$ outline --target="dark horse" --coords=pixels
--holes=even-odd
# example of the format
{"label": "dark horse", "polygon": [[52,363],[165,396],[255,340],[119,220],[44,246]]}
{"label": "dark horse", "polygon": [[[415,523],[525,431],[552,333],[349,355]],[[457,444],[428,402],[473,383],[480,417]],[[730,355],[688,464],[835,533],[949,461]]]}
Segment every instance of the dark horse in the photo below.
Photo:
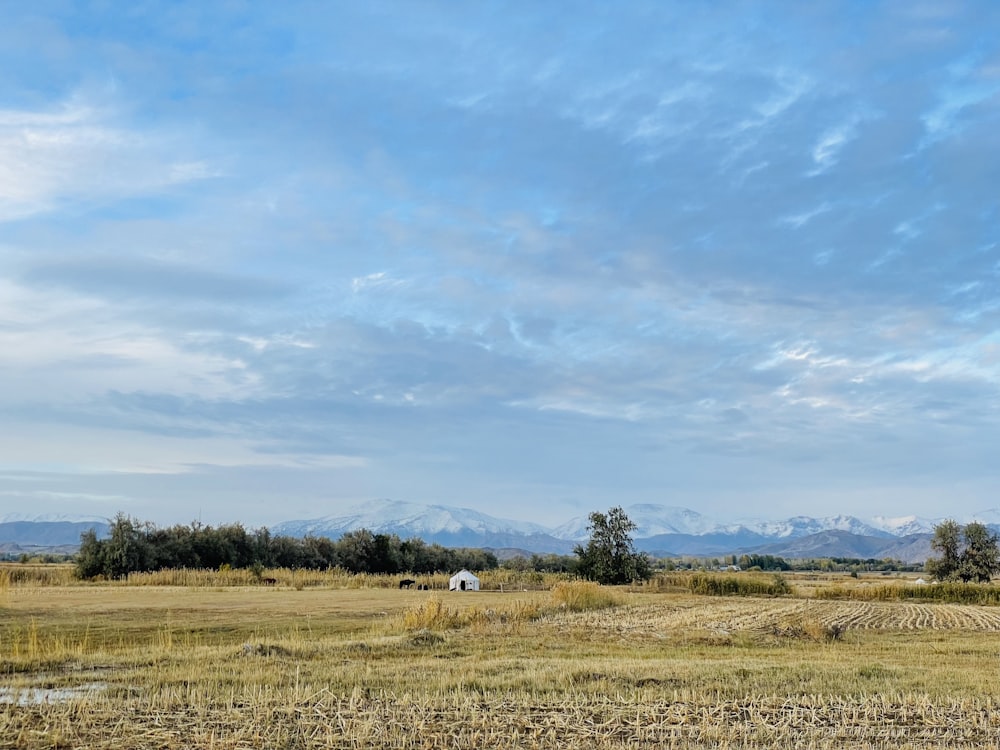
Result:
{"label": "dark horse", "polygon": [[402,579],[399,584],[399,588],[401,589],[405,588],[409,589],[416,581],[412,579]]}

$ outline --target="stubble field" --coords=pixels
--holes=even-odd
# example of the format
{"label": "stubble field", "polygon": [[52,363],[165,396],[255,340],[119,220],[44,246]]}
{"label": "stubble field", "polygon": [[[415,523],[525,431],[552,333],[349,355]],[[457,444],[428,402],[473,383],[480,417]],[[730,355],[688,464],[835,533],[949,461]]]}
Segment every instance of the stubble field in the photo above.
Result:
{"label": "stubble field", "polygon": [[919,747],[1000,747],[1000,609],[970,605],[779,598],[693,596],[683,592],[614,592],[618,605],[601,609],[591,590],[581,603],[549,591],[456,593],[344,587],[316,580],[309,587],[14,584],[0,588],[0,748],[360,748]]}

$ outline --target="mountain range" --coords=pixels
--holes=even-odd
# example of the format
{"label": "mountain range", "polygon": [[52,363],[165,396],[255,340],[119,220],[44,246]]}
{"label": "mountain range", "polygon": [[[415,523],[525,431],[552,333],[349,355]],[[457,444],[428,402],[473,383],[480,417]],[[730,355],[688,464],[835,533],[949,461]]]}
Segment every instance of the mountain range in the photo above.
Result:
{"label": "mountain range", "polygon": [[[653,504],[637,504],[623,508],[637,527],[632,536],[637,548],[661,556],[712,556],[749,553],[762,553],[791,558],[814,557],[890,558],[919,563],[930,556],[930,539],[937,520],[914,516],[873,518],[866,521],[845,514],[821,518],[799,516],[779,521],[751,519],[735,522],[720,522],[688,508]],[[554,527],[495,517],[476,510],[440,505],[423,505],[381,499],[361,505],[344,514],[281,523],[271,528],[274,533],[300,537],[307,535],[338,537],[346,532],[362,528],[406,538],[415,536],[447,546],[465,546],[538,553],[570,553],[574,546],[589,539],[588,518],[584,515]],[[1000,512],[989,511],[976,515],[985,522],[1000,521]]]}
{"label": "mountain range", "polygon": [[[720,522],[688,508],[654,504],[637,504],[623,508],[636,527],[632,536],[637,548],[660,556],[714,556],[745,553],[770,554],[788,558],[823,557],[890,558],[919,563],[930,556],[930,539],[937,520],[914,516],[859,518],[843,514],[820,518],[798,516],[782,520],[749,519],[735,522]],[[450,547],[476,547],[532,553],[570,554],[574,546],[589,539],[588,517],[582,516],[553,527],[530,522],[500,518],[472,509],[441,505],[426,505],[390,500],[376,500],[359,505],[341,514],[280,523],[270,528],[272,533],[297,537],[309,535],[337,538],[347,532],[364,528],[376,533],[395,534],[405,539],[416,537]],[[78,544],[80,532],[90,528],[106,534],[108,521],[96,518],[1,516],[0,521],[0,552],[22,551]],[[983,521],[995,531],[1000,530],[1000,510],[978,512],[971,520]]]}

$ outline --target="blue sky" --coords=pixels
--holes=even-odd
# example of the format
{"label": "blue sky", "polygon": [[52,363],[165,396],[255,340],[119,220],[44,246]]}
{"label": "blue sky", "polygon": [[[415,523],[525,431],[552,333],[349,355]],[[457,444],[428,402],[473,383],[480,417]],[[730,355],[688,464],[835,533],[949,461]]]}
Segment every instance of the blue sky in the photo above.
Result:
{"label": "blue sky", "polygon": [[160,523],[241,521],[252,526],[331,514],[373,498],[468,506],[496,515],[550,523],[613,505],[652,502],[686,506],[720,519],[832,514],[958,516],[996,506],[1000,475],[1000,5],[938,2],[787,3],[83,2],[4,3],[0,53],[0,513],[113,515],[117,510]]}

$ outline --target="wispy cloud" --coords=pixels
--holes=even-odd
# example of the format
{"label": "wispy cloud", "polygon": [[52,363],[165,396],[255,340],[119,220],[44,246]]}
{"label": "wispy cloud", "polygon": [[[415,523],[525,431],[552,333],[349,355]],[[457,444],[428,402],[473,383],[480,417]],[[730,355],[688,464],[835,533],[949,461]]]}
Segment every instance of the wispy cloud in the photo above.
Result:
{"label": "wispy cloud", "polygon": [[819,175],[836,166],[844,149],[860,136],[861,128],[866,121],[875,117],[874,115],[864,115],[855,113],[839,124],[829,128],[820,135],[812,150],[812,158],[815,164],[815,168],[808,172],[809,176]]}

